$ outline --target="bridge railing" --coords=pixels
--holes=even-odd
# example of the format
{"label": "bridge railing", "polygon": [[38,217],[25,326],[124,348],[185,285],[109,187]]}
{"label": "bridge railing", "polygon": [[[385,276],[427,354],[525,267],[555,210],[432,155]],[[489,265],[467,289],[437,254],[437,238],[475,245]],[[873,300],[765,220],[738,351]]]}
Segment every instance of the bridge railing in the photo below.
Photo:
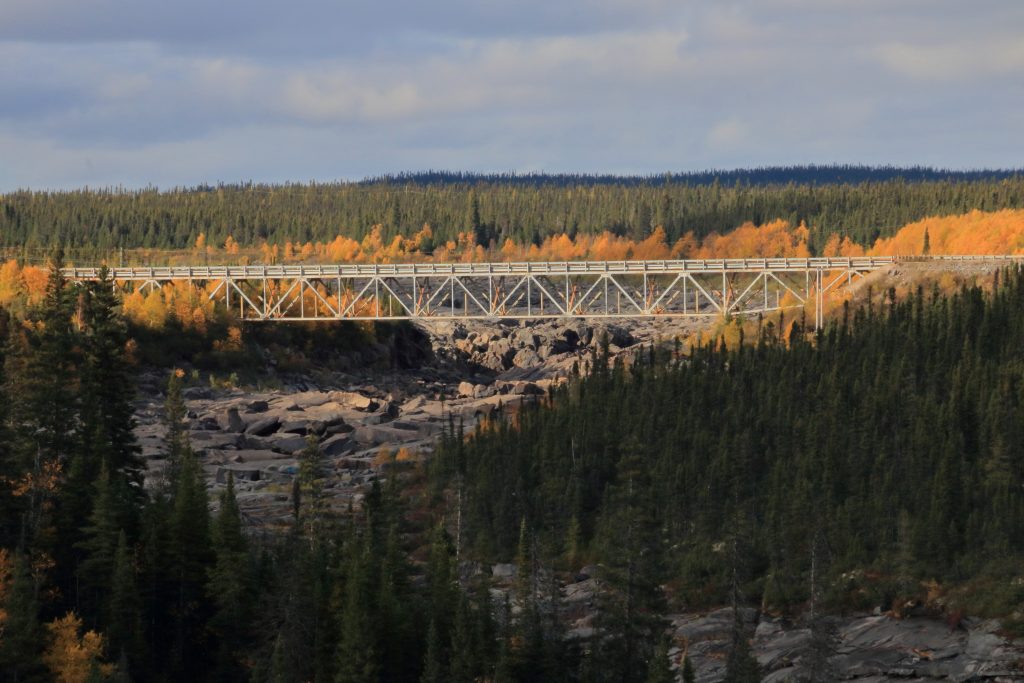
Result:
{"label": "bridge railing", "polygon": [[[166,266],[111,268],[110,273],[116,280],[172,280],[233,278],[240,279],[264,279],[403,276],[439,276],[462,275],[466,276],[611,274],[618,275],[653,273],[745,272],[769,270],[780,271],[859,269],[872,269],[892,264],[898,257],[817,257],[805,258],[687,259],[683,260],[522,262],[360,264],[305,264],[226,266]],[[100,268],[63,268],[66,277],[78,280],[97,279]]]}
{"label": "bridge railing", "polygon": [[[620,275],[655,273],[681,273],[834,270],[871,270],[899,262],[998,261],[1021,262],[1024,255],[936,255],[932,256],[875,256],[853,257],[698,259],[635,261],[492,262],[480,263],[314,264],[257,265],[233,266],[167,266],[110,268],[110,273],[116,280],[174,280],[330,278],[409,276],[435,277],[440,276],[565,275],[603,274]],[[101,269],[93,267],[61,269],[67,278],[78,280],[97,279]]]}

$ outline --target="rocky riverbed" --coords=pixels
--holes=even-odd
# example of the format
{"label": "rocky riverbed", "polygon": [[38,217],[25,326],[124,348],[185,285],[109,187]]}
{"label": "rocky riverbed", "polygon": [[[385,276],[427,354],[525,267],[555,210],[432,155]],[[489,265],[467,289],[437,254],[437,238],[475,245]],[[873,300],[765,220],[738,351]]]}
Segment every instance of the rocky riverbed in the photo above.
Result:
{"label": "rocky riverbed", "polygon": [[[379,345],[344,359],[345,372],[319,372],[306,376],[278,376],[279,388],[268,390],[190,385],[183,391],[189,418],[189,438],[205,469],[210,490],[215,492],[233,474],[243,515],[251,525],[274,526],[286,522],[291,514],[291,484],[298,471],[298,457],[311,435],[318,441],[332,474],[325,484],[333,505],[341,507],[360,502],[362,488],[379,476],[388,452],[415,459],[427,456],[450,418],[470,429],[480,419],[521,401],[531,400],[567,378],[576,364],[584,365],[605,335],[612,355],[627,354],[645,344],[691,333],[702,321],[660,320],[621,324],[587,324],[582,321],[434,323],[421,336],[427,362],[410,369],[396,369],[389,349]],[[148,481],[155,481],[166,464],[162,422],[164,377],[152,373],[143,377],[136,408],[136,434],[143,449]]]}

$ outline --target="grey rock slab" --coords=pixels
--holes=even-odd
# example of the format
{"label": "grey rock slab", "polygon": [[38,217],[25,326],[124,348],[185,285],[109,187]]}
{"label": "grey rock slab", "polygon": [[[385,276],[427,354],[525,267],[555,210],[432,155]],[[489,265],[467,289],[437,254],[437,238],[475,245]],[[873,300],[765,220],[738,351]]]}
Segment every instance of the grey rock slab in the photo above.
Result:
{"label": "grey rock slab", "polygon": [[787,664],[799,658],[807,647],[810,637],[810,629],[795,629],[786,631],[780,631],[768,639],[755,638],[753,646],[756,659],[763,668],[774,669],[778,666]]}
{"label": "grey rock slab", "polygon": [[283,459],[287,456],[277,452],[269,450],[259,450],[246,449],[242,450],[211,451],[210,455],[218,455],[233,462],[240,463],[263,462]]}
{"label": "grey rock slab", "polygon": [[331,401],[329,392],[309,391],[304,392],[292,393],[278,399],[278,401],[294,405],[304,410],[323,405]]}
{"label": "grey rock slab", "polygon": [[257,436],[267,436],[276,432],[280,423],[278,416],[271,416],[254,420],[248,424],[245,430],[246,434]]}
{"label": "grey rock slab", "polygon": [[373,411],[379,406],[378,402],[367,396],[354,392],[337,391],[329,394],[331,401],[348,406],[357,410],[366,411]]}
{"label": "grey rock slab", "polygon": [[265,400],[255,400],[248,403],[246,410],[247,413],[263,413],[269,411],[269,403]]}
{"label": "grey rock slab", "polygon": [[197,449],[213,449],[236,448],[240,445],[241,437],[239,434],[228,432],[213,432],[201,431],[199,432],[189,432],[190,443]]}
{"label": "grey rock slab", "polygon": [[354,445],[351,438],[347,435],[333,435],[320,444],[321,452],[328,457],[336,457],[350,453],[354,450]]}
{"label": "grey rock slab", "polygon": [[409,430],[399,429],[391,425],[368,425],[358,427],[354,433],[354,438],[358,443],[378,445],[391,443],[392,444],[398,444],[418,438],[418,432]]}
{"label": "grey rock slab", "polygon": [[306,448],[307,444],[306,438],[301,436],[291,436],[275,440],[271,444],[273,449],[282,453],[292,454],[293,455],[302,451]]}
{"label": "grey rock slab", "polygon": [[401,407],[401,414],[404,415],[415,412],[421,409],[426,402],[425,396],[419,395],[406,401]]}
{"label": "grey rock slab", "polygon": [[310,431],[310,425],[311,421],[307,420],[290,420],[288,421],[282,422],[278,430],[280,433],[304,435]]}

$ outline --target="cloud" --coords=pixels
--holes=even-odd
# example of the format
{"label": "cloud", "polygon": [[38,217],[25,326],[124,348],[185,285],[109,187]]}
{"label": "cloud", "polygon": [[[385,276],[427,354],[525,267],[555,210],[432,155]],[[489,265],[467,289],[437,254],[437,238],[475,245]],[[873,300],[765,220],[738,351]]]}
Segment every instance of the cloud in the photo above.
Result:
{"label": "cloud", "polygon": [[1024,65],[1024,5],[987,0],[969,6],[954,0],[694,0],[585,0],[504,2],[391,0],[376,2],[225,0],[212,5],[198,0],[6,0],[0,8],[0,190],[21,186],[70,186],[77,183],[182,184],[241,179],[272,180],[347,177],[422,168],[636,172],[800,162],[936,163],[946,166],[1018,165],[1024,148],[1024,92],[1017,76]]}
{"label": "cloud", "polygon": [[946,42],[935,44],[911,44],[896,42],[883,45],[877,48],[875,55],[883,65],[896,72],[911,78],[938,81],[954,81],[1012,74],[1017,76],[1024,68],[1024,43],[1019,33],[1012,36],[989,36],[985,40],[965,42]]}
{"label": "cloud", "polygon": [[736,118],[731,118],[714,124],[710,129],[707,135],[707,143],[712,150],[731,150],[737,148],[746,141],[749,131],[748,126]]}

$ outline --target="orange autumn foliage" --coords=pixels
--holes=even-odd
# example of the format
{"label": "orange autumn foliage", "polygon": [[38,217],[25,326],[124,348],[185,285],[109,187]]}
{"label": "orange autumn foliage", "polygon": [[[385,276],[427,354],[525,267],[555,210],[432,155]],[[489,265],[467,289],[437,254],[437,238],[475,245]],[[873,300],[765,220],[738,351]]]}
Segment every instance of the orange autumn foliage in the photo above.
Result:
{"label": "orange autumn foliage", "polygon": [[89,630],[79,636],[82,626],[82,620],[73,612],[69,612],[65,617],[57,619],[46,625],[50,638],[50,643],[43,655],[42,659],[58,683],[83,683],[89,679],[95,667],[103,677],[112,675],[114,669],[113,665],[100,663],[104,647],[103,637],[94,631]]}
{"label": "orange autumn foliage", "polygon": [[713,233],[706,238],[694,256],[698,258],[788,257],[810,257],[810,252],[807,246],[809,231],[804,224],[792,229],[787,221],[777,220],[762,226],[746,223],[731,232],[721,235]]}
{"label": "orange autumn foliage", "polygon": [[1024,254],[1024,209],[1006,209],[993,212],[972,211],[963,215],[929,218],[909,224],[901,229],[891,238],[879,239],[869,252],[873,255],[894,255],[899,256],[922,255],[924,251],[926,232],[928,237],[929,254],[939,255],[1016,254]]}
{"label": "orange autumn foliage", "polygon": [[864,248],[858,244],[854,243],[845,236],[841,238],[839,234],[833,234],[827,241],[822,251],[822,256],[829,257],[852,257],[863,256],[865,252]]}
{"label": "orange autumn foliage", "polygon": [[31,306],[41,303],[45,295],[48,278],[48,275],[45,269],[32,266],[25,266],[22,270],[22,278],[28,302]]}
{"label": "orange autumn foliage", "polygon": [[12,259],[4,263],[0,268],[0,305],[7,305],[14,301],[24,293],[25,286],[22,276],[21,269],[16,260]]}

